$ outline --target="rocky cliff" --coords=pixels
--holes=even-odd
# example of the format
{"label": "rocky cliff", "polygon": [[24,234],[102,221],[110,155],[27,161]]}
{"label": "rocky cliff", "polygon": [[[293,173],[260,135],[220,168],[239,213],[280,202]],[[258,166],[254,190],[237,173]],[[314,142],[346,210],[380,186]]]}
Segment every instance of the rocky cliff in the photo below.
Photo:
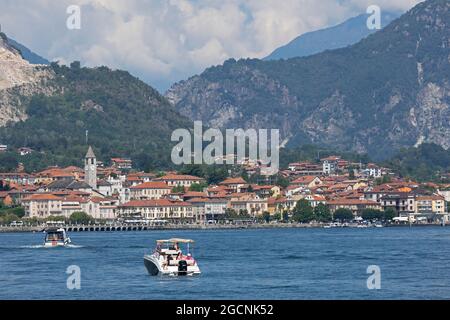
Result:
{"label": "rocky cliff", "polygon": [[[72,63],[70,67],[53,64],[49,66],[41,66],[31,65],[22,58],[18,50],[11,46],[3,34],[0,44],[0,144],[7,144],[10,150],[25,146],[37,151],[29,155],[16,160],[24,163],[27,170],[38,170],[50,165],[79,165],[86,148],[86,138],[96,149],[98,158],[107,161],[112,157],[131,157],[136,168],[147,170],[171,166],[170,156],[173,144],[170,140],[172,132],[179,128],[192,128],[193,124],[174,109],[167,100],[154,89],[125,71],[113,70],[106,67],[90,68],[82,68],[79,62]],[[13,152],[9,158],[18,154]]]}
{"label": "rocky cliff", "polygon": [[52,90],[48,87],[44,88],[43,84],[54,76],[49,68],[33,65],[23,59],[20,52],[8,42],[6,35],[0,33],[0,127],[5,125],[9,122],[15,122],[25,120],[27,116],[23,106],[23,100],[32,95],[38,93],[42,93],[51,94]]}
{"label": "rocky cliff", "polygon": [[445,0],[431,0],[421,3],[380,31],[347,48],[329,51],[308,57],[277,61],[243,60],[229,60],[220,66],[207,69],[202,74],[176,84],[165,95],[180,112],[193,120],[203,120],[206,125],[222,128],[279,128],[284,138],[289,139],[289,145],[308,143],[321,144],[361,152],[367,152],[375,158],[383,158],[392,154],[399,148],[429,142],[436,143],[446,148],[450,148],[450,2]]}

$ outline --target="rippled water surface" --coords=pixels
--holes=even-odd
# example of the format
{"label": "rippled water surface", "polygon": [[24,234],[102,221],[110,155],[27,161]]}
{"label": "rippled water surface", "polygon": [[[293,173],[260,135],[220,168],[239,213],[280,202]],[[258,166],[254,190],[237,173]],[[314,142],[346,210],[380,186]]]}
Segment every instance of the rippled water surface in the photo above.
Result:
{"label": "rippled water surface", "polygon": [[[0,299],[413,299],[450,298],[450,228],[437,227],[405,228],[346,229],[284,229],[250,230],[166,231],[130,232],[102,232],[70,233],[73,245],[67,248],[42,248],[43,233],[0,234]],[[148,276],[143,263],[143,255],[154,247],[155,240],[172,237],[193,238],[196,242],[194,254],[203,273],[199,278],[165,278]],[[68,290],[66,268],[71,265],[78,265],[81,270],[81,290]],[[381,270],[381,290],[367,290],[368,265],[378,265]]]}

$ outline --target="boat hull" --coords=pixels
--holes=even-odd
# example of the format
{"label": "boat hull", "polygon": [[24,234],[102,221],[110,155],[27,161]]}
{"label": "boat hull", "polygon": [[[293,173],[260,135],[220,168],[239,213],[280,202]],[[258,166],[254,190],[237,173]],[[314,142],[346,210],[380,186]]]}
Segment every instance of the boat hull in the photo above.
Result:
{"label": "boat hull", "polygon": [[151,255],[144,255],[144,264],[150,276],[166,275],[171,276],[189,276],[200,275],[201,273],[197,265],[192,266],[188,266],[186,271],[179,271],[178,266],[172,266],[164,268],[161,265],[159,261],[155,256]]}
{"label": "boat hull", "polygon": [[67,241],[49,241],[44,243],[44,247],[48,248],[57,247],[64,247],[70,244],[72,242],[69,240],[65,240]]}
{"label": "boat hull", "polygon": [[151,276],[157,276],[161,271],[158,264],[154,261],[154,259],[148,256],[147,256],[145,257],[144,258],[144,264],[148,272]]}

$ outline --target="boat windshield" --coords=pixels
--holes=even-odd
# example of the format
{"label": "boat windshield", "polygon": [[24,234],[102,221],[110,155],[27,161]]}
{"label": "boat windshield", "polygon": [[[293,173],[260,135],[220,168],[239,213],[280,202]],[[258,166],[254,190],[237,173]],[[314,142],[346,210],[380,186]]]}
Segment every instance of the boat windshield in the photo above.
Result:
{"label": "boat windshield", "polygon": [[62,241],[64,239],[63,234],[62,232],[49,232],[51,233],[47,233],[46,240],[47,241]]}
{"label": "boat windshield", "polygon": [[177,256],[181,254],[182,255],[186,254],[186,255],[190,254],[193,248],[193,242],[192,240],[188,240],[180,239],[180,241],[177,240],[179,239],[172,239],[168,240],[161,240],[157,241],[157,245],[155,251],[157,253],[161,255],[170,255]]}

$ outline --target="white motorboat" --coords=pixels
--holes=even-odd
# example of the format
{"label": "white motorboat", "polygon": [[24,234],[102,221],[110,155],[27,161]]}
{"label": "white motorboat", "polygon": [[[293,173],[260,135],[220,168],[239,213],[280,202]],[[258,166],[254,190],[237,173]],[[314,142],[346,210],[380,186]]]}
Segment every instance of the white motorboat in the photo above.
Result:
{"label": "white motorboat", "polygon": [[46,235],[44,243],[44,247],[61,247],[66,246],[71,243],[71,239],[70,238],[67,234],[65,230],[66,229],[61,228],[57,229],[53,228],[52,229],[48,229],[45,231]]}
{"label": "white motorboat", "polygon": [[[156,248],[152,254],[148,254],[144,256],[144,263],[146,268],[150,275],[154,276],[158,275],[187,276],[200,275],[201,273],[197,262],[192,255],[191,251],[193,248],[194,240],[186,239],[173,238],[175,239],[161,240],[157,240],[157,244]],[[186,246],[186,251],[184,252],[180,249],[180,244]]]}

